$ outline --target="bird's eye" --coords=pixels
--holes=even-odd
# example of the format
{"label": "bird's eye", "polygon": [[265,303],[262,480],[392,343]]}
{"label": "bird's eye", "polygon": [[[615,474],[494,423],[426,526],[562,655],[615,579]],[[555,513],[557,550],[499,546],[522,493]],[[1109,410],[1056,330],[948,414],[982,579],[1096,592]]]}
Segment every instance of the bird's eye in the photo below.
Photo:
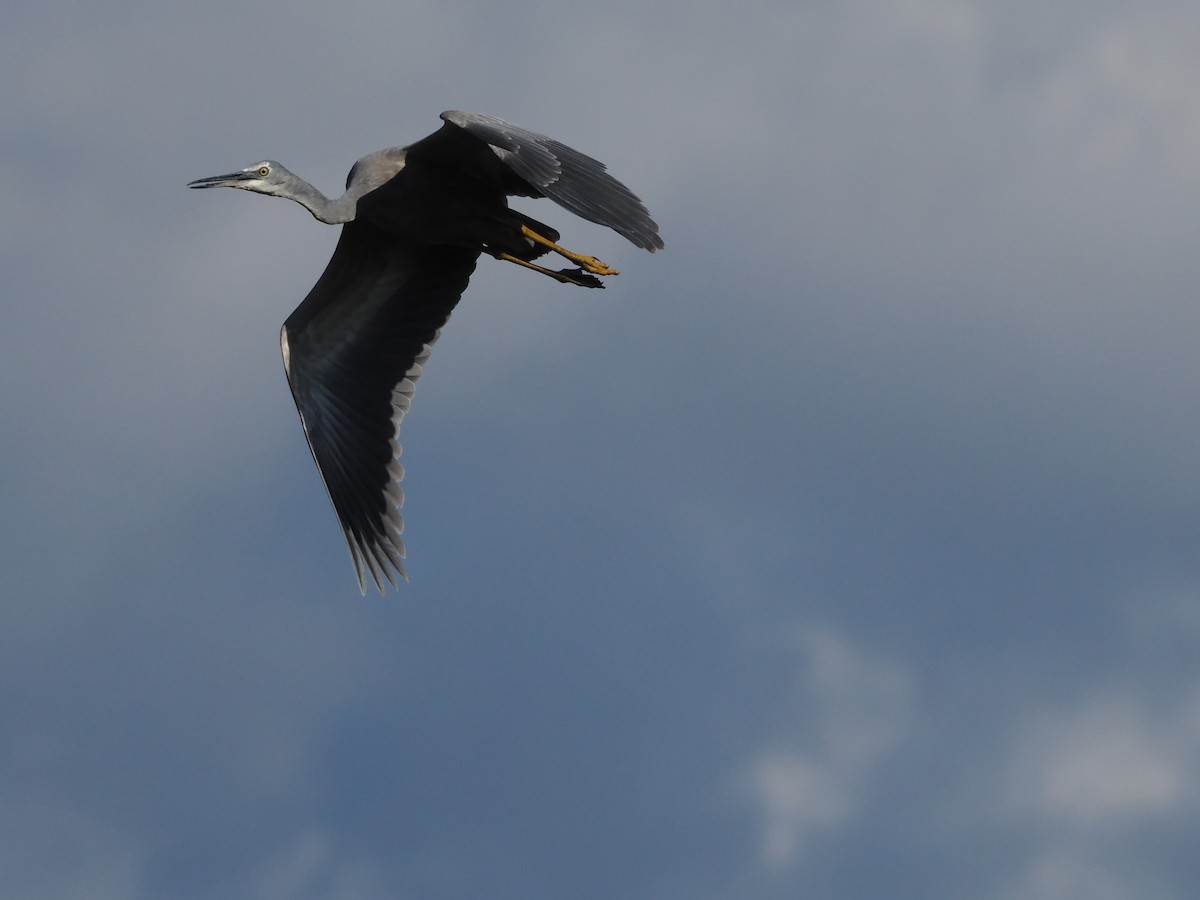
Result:
{"label": "bird's eye", "polygon": [[266,177],[270,171],[269,167],[265,166],[262,166],[257,169],[257,173],[259,177]]}

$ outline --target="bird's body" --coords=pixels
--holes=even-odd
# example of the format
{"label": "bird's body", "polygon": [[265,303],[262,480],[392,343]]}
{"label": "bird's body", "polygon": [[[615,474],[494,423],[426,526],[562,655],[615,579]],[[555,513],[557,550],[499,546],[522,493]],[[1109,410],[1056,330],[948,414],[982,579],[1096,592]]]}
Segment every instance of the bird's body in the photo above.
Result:
{"label": "bird's body", "polygon": [[[606,172],[601,163],[547,137],[493,117],[447,111],[442,129],[413,145],[383,150],[361,158],[350,171],[345,194],[332,200],[276,162],[268,160],[234,174],[192,181],[189,187],[234,187],[297,201],[324,223],[344,225],[336,249],[320,279],[285,323],[280,336],[285,368],[308,442],[348,542],[361,589],[365,592],[368,572],[379,590],[405,576],[404,559],[399,428],[435,339],[465,289],[481,252],[519,264],[564,282],[602,288],[597,276],[616,274],[600,261],[559,248],[557,231],[508,207],[507,196],[548,197],[575,214],[611,228],[651,252],[664,246],[656,226],[639,199]],[[532,262],[550,251],[576,262],[577,268],[554,271]]]}

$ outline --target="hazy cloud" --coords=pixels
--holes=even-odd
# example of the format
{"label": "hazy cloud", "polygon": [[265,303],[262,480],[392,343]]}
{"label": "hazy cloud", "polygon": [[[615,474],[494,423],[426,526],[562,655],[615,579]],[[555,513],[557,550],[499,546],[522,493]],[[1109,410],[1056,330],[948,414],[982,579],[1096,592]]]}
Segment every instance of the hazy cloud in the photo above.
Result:
{"label": "hazy cloud", "polygon": [[763,834],[762,857],[773,868],[795,863],[808,835],[844,826],[859,813],[858,804],[880,758],[900,740],[911,717],[911,680],[904,670],[870,658],[827,627],[810,626],[797,630],[793,650],[799,673],[792,698],[794,721],[781,717],[785,735],[770,747],[755,754],[742,776],[749,796],[759,808]]}

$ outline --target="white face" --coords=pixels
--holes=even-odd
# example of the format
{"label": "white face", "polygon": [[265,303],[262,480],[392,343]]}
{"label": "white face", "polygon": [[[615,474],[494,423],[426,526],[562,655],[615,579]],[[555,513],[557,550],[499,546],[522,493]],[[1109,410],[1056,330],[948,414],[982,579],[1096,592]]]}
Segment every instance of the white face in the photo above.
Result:
{"label": "white face", "polygon": [[283,179],[279,176],[286,174],[287,170],[275,161],[269,160],[264,160],[242,170],[241,174],[249,177],[234,186],[265,194],[276,194]]}
{"label": "white face", "polygon": [[190,183],[189,187],[200,188],[225,187],[241,189],[271,195],[278,195],[294,177],[286,168],[272,160],[263,160],[250,167],[244,168],[233,174],[200,179]]}

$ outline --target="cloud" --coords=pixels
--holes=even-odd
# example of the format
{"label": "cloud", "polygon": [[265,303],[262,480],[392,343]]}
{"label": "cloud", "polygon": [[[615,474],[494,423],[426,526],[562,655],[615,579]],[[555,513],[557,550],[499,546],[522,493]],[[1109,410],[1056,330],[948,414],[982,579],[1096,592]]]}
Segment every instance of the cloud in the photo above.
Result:
{"label": "cloud", "polygon": [[365,897],[398,897],[389,891],[386,880],[373,866],[355,858],[354,853],[337,851],[328,835],[306,830],[263,862],[240,882],[221,888],[229,895],[253,897],[262,900],[358,900]]}
{"label": "cloud", "polygon": [[789,643],[794,665],[798,668],[794,690],[785,694],[783,709],[776,726],[783,733],[745,763],[739,778],[744,795],[758,811],[762,838],[760,853],[767,868],[782,869],[795,863],[813,837],[845,827],[855,818],[876,766],[903,738],[911,718],[912,685],[905,669],[870,656],[830,628],[815,626],[799,630]]}
{"label": "cloud", "polygon": [[1152,878],[1131,878],[1112,871],[1103,859],[1081,858],[1070,852],[1048,852],[1041,855],[1018,877],[995,894],[995,900],[1114,900],[1127,900],[1132,896],[1152,900],[1172,896],[1152,887]]}
{"label": "cloud", "polygon": [[1162,819],[1196,800],[1194,779],[1196,762],[1200,759],[1200,736],[1195,733],[1195,718],[1186,709],[1159,722],[1151,721],[1147,708],[1129,697],[1105,695],[1088,700],[1075,710],[1050,716],[1044,713],[1020,740],[1009,780],[1013,790],[1013,805],[1078,827],[1129,826]]}
{"label": "cloud", "polygon": [[776,868],[790,865],[803,847],[805,838],[810,834],[842,825],[852,814],[853,803],[847,786],[839,771],[829,765],[811,761],[800,755],[788,754],[776,751],[763,754],[749,766],[748,783],[760,806],[763,832],[762,855],[768,865]]}

